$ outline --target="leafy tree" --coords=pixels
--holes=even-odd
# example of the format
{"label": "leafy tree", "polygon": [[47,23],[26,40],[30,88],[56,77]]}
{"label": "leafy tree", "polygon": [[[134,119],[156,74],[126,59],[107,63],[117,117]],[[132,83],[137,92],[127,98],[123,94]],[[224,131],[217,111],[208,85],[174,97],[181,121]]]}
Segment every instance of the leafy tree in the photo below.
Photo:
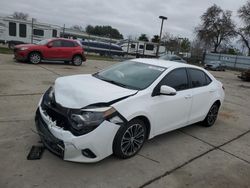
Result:
{"label": "leafy tree", "polygon": [[149,40],[146,34],[141,34],[138,39],[139,41],[143,41],[148,42]]}
{"label": "leafy tree", "polygon": [[154,35],[152,39],[151,38],[151,42],[158,43],[159,41],[159,35]]}
{"label": "leafy tree", "polygon": [[250,1],[249,1],[238,10],[238,14],[241,19],[243,22],[243,26],[237,30],[237,34],[241,37],[241,41],[248,49],[248,54],[250,57]]}
{"label": "leafy tree", "polygon": [[88,25],[85,29],[85,30],[88,34],[100,36],[107,37],[109,37],[117,39],[123,39],[123,35],[116,29],[111,27],[112,26],[98,26],[100,25],[94,26]]}
{"label": "leafy tree", "polygon": [[222,42],[228,41],[237,34],[234,32],[235,25],[232,20],[231,18],[232,12],[230,11],[223,11],[221,8],[214,4],[213,6],[209,7],[205,13],[201,16],[201,23],[196,29],[197,35],[199,39],[203,41],[208,45],[213,46],[213,51],[216,53],[218,51],[218,47],[220,46]]}
{"label": "leafy tree", "polygon": [[14,19],[27,20],[29,16],[29,14],[21,12],[19,12],[16,11],[11,15]]}

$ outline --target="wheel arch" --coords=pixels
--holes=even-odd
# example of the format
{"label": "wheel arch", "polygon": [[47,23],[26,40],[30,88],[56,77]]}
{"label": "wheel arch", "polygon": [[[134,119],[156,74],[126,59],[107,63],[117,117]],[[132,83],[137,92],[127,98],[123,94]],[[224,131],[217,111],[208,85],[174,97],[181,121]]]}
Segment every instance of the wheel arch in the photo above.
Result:
{"label": "wheel arch", "polygon": [[147,138],[148,140],[150,135],[151,129],[151,125],[150,121],[147,117],[143,115],[138,115],[140,116],[137,116],[131,119],[130,121],[135,120],[133,119],[138,119],[142,121],[143,121],[144,125],[145,124],[147,132]]}
{"label": "wheel arch", "polygon": [[219,107],[219,109],[221,105],[221,101],[220,100],[216,100],[213,104],[217,104]]}
{"label": "wheel arch", "polygon": [[71,59],[72,59],[76,56],[80,56],[83,60],[83,55],[80,53],[76,53],[74,54],[73,54]]}

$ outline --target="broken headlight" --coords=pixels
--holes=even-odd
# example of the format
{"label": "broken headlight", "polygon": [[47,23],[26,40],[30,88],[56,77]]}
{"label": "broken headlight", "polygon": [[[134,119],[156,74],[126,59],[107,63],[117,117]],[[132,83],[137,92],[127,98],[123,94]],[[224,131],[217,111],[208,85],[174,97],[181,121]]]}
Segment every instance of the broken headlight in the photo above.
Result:
{"label": "broken headlight", "polygon": [[93,130],[97,127],[107,118],[112,116],[116,111],[113,107],[103,107],[105,108],[87,109],[81,109],[80,111],[76,112],[72,112],[71,117],[71,123],[73,128],[85,134]]}

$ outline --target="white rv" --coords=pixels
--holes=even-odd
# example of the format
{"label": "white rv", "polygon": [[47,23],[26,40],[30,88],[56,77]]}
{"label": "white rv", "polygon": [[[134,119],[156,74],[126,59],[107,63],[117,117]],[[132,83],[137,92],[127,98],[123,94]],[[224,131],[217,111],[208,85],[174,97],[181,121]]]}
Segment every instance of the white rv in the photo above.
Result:
{"label": "white rv", "polygon": [[[117,43],[117,44],[121,46],[124,52],[125,52],[130,55],[134,55],[138,57],[154,57],[156,56],[157,48],[158,44],[157,43],[141,41],[123,40]],[[159,52],[158,55],[167,53],[166,47],[161,45],[159,48]]]}
{"label": "white rv", "polygon": [[15,47],[13,46],[17,44],[28,43],[35,43],[44,39],[59,37],[60,35],[60,27],[55,25],[47,24],[34,21],[30,20],[23,20],[15,19],[8,17],[0,17],[0,42],[3,43],[8,44],[10,48]]}

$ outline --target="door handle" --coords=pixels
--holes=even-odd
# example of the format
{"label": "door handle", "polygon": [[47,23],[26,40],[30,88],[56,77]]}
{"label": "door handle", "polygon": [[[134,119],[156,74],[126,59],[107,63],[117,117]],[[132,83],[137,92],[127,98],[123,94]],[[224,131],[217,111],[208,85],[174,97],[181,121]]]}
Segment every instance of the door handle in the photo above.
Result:
{"label": "door handle", "polygon": [[185,96],[185,99],[189,99],[193,97],[191,96],[193,95],[189,94]]}

